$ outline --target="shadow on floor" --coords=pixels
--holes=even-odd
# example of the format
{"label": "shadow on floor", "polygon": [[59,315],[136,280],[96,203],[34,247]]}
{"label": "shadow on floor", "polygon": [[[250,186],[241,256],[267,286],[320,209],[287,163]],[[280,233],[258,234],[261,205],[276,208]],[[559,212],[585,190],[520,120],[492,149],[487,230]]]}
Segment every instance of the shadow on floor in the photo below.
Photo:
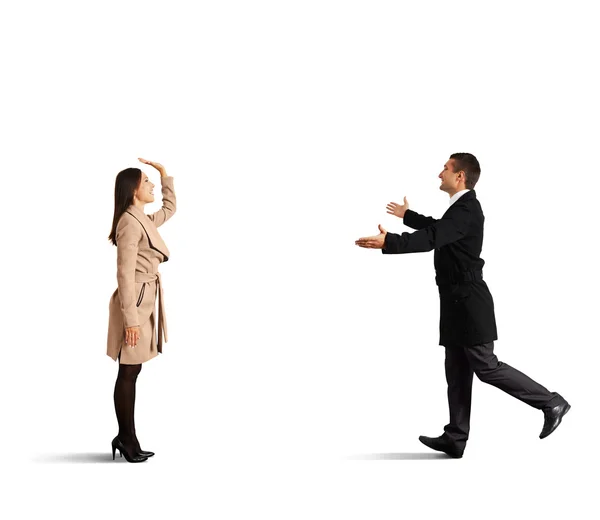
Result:
{"label": "shadow on floor", "polygon": [[113,462],[111,451],[100,453],[66,453],[44,454],[39,455],[33,458],[33,462],[40,463],[45,463],[58,464],[65,463],[69,464],[86,463],[126,463],[125,458],[120,457],[118,451],[117,451],[115,460]]}
{"label": "shadow on floor", "polygon": [[443,453],[416,453],[384,453],[362,454],[350,456],[346,459],[353,460],[432,460],[451,459],[453,458]]}

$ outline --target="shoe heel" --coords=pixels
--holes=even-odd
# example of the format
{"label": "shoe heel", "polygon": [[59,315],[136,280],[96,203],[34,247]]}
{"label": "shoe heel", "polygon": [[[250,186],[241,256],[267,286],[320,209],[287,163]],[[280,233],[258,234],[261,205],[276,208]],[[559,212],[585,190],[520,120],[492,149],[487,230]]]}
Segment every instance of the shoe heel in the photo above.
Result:
{"label": "shoe heel", "polygon": [[116,448],[114,444],[112,446],[112,458],[114,462],[115,459],[115,454]]}

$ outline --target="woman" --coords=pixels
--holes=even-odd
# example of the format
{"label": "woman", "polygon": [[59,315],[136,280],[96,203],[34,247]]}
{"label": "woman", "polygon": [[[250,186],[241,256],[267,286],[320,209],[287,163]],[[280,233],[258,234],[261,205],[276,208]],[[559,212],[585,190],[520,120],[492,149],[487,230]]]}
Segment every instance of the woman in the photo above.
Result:
{"label": "woman", "polygon": [[[119,433],[112,442],[113,461],[117,448],[128,462],[141,462],[155,454],[142,450],[136,436],[134,419],[135,385],[143,363],[155,357],[162,349],[163,336],[167,343],[167,332],[161,281],[158,267],[161,262],[167,261],[170,254],[157,229],[176,212],[176,199],[173,186],[173,177],[168,176],[165,169],[161,164],[139,158],[141,162],[157,169],[161,177],[163,205],[158,212],[148,215],[144,214],[144,205],[154,201],[153,186],[147,175],[137,168],[128,168],[118,173],[115,184],[115,205],[113,222],[109,239],[117,248],[117,277],[118,287],[111,298],[109,306],[109,323],[107,353],[113,360],[120,360],[114,395],[115,410],[119,426]],[[158,293],[158,315],[155,308]],[[158,341],[154,328],[158,328]]]}

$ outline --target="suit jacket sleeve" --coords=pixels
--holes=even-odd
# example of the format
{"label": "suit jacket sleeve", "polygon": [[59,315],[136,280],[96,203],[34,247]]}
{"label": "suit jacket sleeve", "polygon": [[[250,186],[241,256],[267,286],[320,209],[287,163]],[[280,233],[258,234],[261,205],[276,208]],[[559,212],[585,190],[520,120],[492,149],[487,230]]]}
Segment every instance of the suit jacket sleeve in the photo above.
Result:
{"label": "suit jacket sleeve", "polygon": [[433,224],[439,220],[432,217],[427,217],[417,213],[409,209],[407,209],[403,218],[403,224],[411,228],[419,230],[429,226]]}
{"label": "suit jacket sleeve", "polygon": [[466,205],[461,205],[454,208],[450,211],[441,219],[430,225],[422,229],[412,233],[405,232],[400,235],[387,232],[382,253],[387,254],[398,254],[420,252],[427,252],[444,246],[457,241],[464,237],[468,231],[471,219],[469,210]]}
{"label": "suit jacket sleeve", "polygon": [[163,204],[161,209],[152,214],[148,214],[147,217],[154,222],[155,226],[158,227],[165,223],[168,219],[172,217],[176,210],[176,198],[174,190],[174,182],[172,176],[161,177],[161,179]]}
{"label": "suit jacket sleeve", "polygon": [[118,291],[124,323],[125,327],[130,327],[139,326],[138,314],[136,304],[135,275],[139,243],[142,237],[142,229],[139,223],[134,219],[124,215],[118,222],[116,233],[117,249],[117,273]]}

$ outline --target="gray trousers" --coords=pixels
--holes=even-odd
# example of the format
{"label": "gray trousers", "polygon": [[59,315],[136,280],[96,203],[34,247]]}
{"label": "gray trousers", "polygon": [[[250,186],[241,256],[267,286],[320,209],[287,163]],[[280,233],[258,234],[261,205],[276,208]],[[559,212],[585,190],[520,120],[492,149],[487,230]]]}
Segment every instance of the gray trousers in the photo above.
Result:
{"label": "gray trousers", "polygon": [[483,344],[465,347],[461,346],[445,346],[445,370],[448,387],[448,399],[450,419],[448,424],[444,428],[444,436],[456,445],[460,449],[464,449],[469,433],[470,425],[471,397],[473,374],[477,375],[480,380],[494,386],[533,407],[542,410],[551,408],[565,401],[558,393],[550,391],[521,372],[507,364],[499,361],[493,351],[493,342]]}

